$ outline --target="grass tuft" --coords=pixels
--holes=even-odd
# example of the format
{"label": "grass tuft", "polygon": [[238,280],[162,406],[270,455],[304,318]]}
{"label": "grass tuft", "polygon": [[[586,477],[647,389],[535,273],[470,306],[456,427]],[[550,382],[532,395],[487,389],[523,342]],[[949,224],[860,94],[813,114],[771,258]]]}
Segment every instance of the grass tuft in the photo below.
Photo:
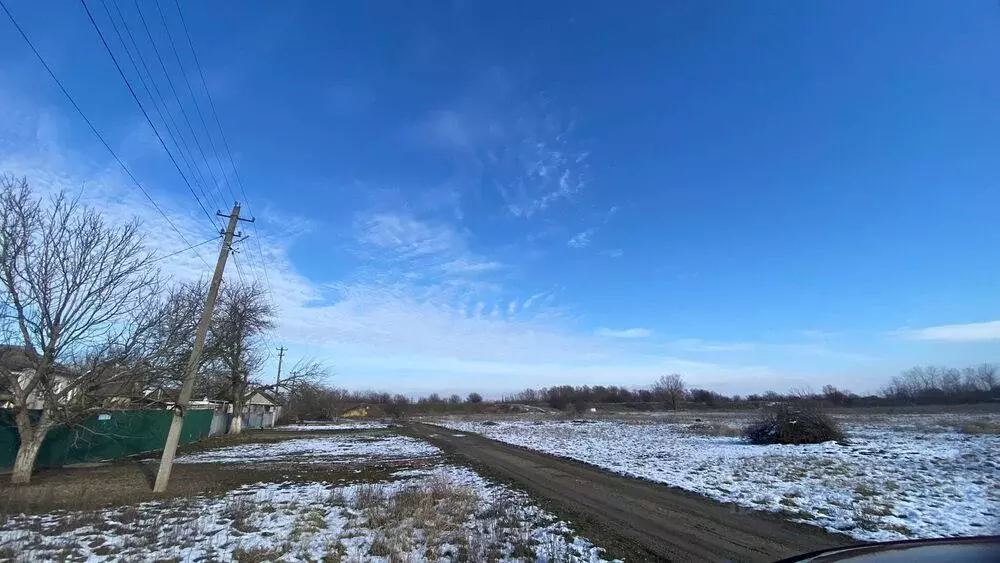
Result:
{"label": "grass tuft", "polygon": [[233,560],[242,563],[261,563],[277,561],[281,561],[288,550],[287,546],[283,546],[278,548],[238,548],[232,552]]}
{"label": "grass tuft", "polygon": [[376,483],[377,484],[365,484],[359,485],[356,491],[353,504],[355,508],[361,510],[377,507],[386,503],[386,493],[384,485]]}

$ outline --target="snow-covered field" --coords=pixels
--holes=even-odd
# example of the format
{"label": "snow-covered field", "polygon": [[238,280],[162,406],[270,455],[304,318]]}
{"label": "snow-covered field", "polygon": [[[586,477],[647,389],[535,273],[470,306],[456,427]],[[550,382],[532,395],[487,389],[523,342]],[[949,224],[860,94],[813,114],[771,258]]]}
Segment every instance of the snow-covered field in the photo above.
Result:
{"label": "snow-covered field", "polygon": [[1000,436],[960,434],[952,425],[909,417],[897,418],[882,416],[859,424],[846,422],[849,445],[830,443],[801,446],[753,446],[737,438],[701,436],[690,432],[687,424],[660,418],[624,422],[612,421],[501,420],[494,422],[447,420],[438,423],[451,429],[483,434],[490,438],[582,461],[619,473],[661,482],[755,509],[783,512],[794,520],[829,528],[867,541],[960,535],[1000,534]]}
{"label": "snow-covered field", "polygon": [[297,438],[267,443],[249,443],[185,455],[176,458],[178,463],[255,463],[259,462],[332,463],[357,462],[365,459],[398,460],[430,457],[442,453],[437,448],[425,442],[408,437],[392,435],[380,436],[350,435],[342,434],[320,438]]}
{"label": "snow-covered field", "polygon": [[139,505],[87,513],[61,513],[13,518],[0,529],[0,546],[17,561],[69,560],[74,557],[90,561],[117,560],[152,561],[251,560],[318,561],[328,556],[349,561],[387,561],[389,555],[404,561],[469,560],[473,561],[530,559],[544,561],[601,561],[601,550],[573,533],[565,524],[531,504],[523,495],[490,483],[468,469],[442,465],[433,472],[402,471],[398,480],[382,484],[361,484],[335,487],[327,484],[262,483],[237,489],[221,497],[145,503]]}
{"label": "snow-covered field", "polygon": [[279,561],[441,561],[603,561],[601,549],[573,533],[569,525],[535,506],[527,496],[485,479],[469,469],[446,464],[435,459],[438,449],[416,440],[396,436],[370,437],[333,436],[325,438],[295,439],[270,444],[247,444],[183,457],[183,461],[240,463],[249,465],[294,459],[321,466],[341,456],[373,460],[421,457],[433,466],[396,470],[389,479],[373,483],[333,484],[325,482],[264,482],[243,486],[222,495],[179,498],[95,511],[60,511],[39,515],[21,515],[0,519],[0,559],[22,562],[46,560],[119,561]]}

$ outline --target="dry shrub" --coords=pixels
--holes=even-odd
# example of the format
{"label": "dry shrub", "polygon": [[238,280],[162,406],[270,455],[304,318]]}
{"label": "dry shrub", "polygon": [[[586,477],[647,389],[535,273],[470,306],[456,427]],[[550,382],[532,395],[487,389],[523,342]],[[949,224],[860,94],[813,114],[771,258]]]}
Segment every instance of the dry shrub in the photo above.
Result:
{"label": "dry shrub", "polygon": [[[455,484],[445,476],[437,475],[422,484],[403,488],[390,494],[382,485],[362,485],[356,492],[354,506],[363,511],[369,528],[379,531],[369,550],[369,554],[389,558],[390,562],[397,560],[397,556],[409,552],[414,546],[414,539],[418,537],[415,530],[419,529],[426,542],[429,560],[454,559],[452,551],[465,543],[467,533],[463,526],[474,513],[479,500],[474,490]],[[443,545],[447,546],[438,553],[438,548]]]}
{"label": "dry shrub", "polygon": [[288,552],[288,546],[273,548],[258,547],[250,548],[238,548],[232,552],[233,560],[242,563],[262,563],[283,560],[283,556]]}
{"label": "dry shrub", "polygon": [[89,527],[97,527],[105,522],[104,518],[101,512],[97,511],[78,511],[66,513],[56,521],[55,527],[51,529],[51,533],[58,535],[74,531],[80,528]]}
{"label": "dry shrub", "polygon": [[1000,435],[1000,422],[995,422],[987,419],[983,419],[964,423],[960,429],[963,434],[977,435]]}
{"label": "dry shrub", "polygon": [[354,500],[354,507],[360,509],[373,508],[385,504],[386,494],[385,487],[381,484],[362,484],[356,489]]}
{"label": "dry shrub", "polygon": [[256,531],[256,527],[252,521],[255,511],[255,503],[249,498],[240,496],[234,498],[228,499],[221,512],[221,517],[232,520],[231,524],[233,528],[242,532],[249,532]]}
{"label": "dry shrub", "polygon": [[748,425],[742,435],[752,443],[758,445],[781,444],[811,444],[844,440],[844,435],[836,421],[831,417],[812,406],[804,405],[779,405],[770,409]]}

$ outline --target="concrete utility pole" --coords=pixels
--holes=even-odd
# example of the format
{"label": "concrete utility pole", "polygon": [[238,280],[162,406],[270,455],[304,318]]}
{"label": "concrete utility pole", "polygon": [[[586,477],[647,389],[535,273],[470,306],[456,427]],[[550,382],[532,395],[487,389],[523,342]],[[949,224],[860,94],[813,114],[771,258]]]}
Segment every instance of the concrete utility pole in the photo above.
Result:
{"label": "concrete utility pole", "polygon": [[277,370],[276,387],[275,386],[276,393],[280,385],[280,379],[282,367],[282,362],[284,354],[287,349],[282,346],[278,348],[279,354],[279,358]]}
{"label": "concrete utility pole", "polygon": [[[240,207],[238,201],[228,216],[217,211],[217,215],[229,218],[228,226],[223,233],[224,237],[214,274],[209,289],[204,310],[198,325],[194,345],[187,364],[183,383],[173,411],[173,415],[153,491],[161,493],[166,491],[183,423],[183,417],[189,403],[197,373],[201,355],[222,280],[225,267],[231,248],[236,227],[239,220]],[[233,416],[239,416],[238,412]]]}

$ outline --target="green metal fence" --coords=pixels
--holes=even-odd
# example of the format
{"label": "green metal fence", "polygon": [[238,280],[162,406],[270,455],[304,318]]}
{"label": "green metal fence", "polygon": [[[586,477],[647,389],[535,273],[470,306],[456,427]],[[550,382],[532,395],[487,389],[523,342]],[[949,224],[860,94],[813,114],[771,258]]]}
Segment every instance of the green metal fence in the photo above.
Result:
{"label": "green metal fence", "polygon": [[[58,467],[75,463],[112,460],[140,453],[162,450],[171,421],[172,411],[164,410],[142,410],[138,411],[112,411],[94,416],[77,425],[56,427],[50,431],[43,444],[37,459],[36,467]],[[0,411],[0,469],[13,466],[20,441],[10,411]],[[189,410],[185,415],[180,440],[181,445],[200,440],[209,435],[213,416],[213,410]]]}

